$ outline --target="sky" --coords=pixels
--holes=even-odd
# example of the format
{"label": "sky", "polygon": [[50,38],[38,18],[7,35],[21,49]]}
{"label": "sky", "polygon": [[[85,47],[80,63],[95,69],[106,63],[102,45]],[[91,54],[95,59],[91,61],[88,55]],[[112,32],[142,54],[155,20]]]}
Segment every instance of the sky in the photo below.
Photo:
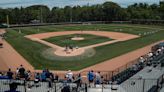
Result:
{"label": "sky", "polygon": [[32,5],[39,5],[37,4],[45,5],[49,6],[51,8],[55,6],[58,7],[70,6],[81,5],[81,6],[83,5],[87,5],[87,4],[91,5],[96,4],[101,4],[107,1],[110,1],[115,2],[122,6],[123,7],[127,7],[129,5],[136,3],[141,3],[139,2],[151,4],[156,3],[154,4],[159,4],[159,1],[161,0],[0,0],[0,7],[2,8],[6,8],[21,7],[26,7]]}

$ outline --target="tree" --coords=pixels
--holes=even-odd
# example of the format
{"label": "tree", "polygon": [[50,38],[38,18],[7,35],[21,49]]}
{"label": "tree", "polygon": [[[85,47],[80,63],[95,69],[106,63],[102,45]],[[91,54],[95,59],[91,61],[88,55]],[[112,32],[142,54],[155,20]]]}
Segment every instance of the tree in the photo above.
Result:
{"label": "tree", "polygon": [[103,4],[103,9],[105,17],[105,20],[103,21],[111,21],[118,20],[117,16],[121,8],[118,4],[111,2],[107,2]]}
{"label": "tree", "polygon": [[160,5],[155,4],[149,5],[145,3],[137,3],[130,5],[126,8],[124,8],[120,7],[117,3],[111,2],[105,2],[104,4],[100,4],[88,6],[89,5],[81,6],[65,6],[64,8],[54,7],[53,7],[51,11],[47,6],[43,5],[34,5],[24,8],[23,7],[17,8],[13,8],[1,9],[0,7],[0,23],[6,23],[6,17],[8,14],[11,25],[12,24],[26,24],[31,23],[32,20],[37,20],[41,22],[42,23],[48,23],[65,22],[69,22],[74,21],[72,22],[87,21],[121,21],[135,19],[164,19],[164,2],[160,2]]}

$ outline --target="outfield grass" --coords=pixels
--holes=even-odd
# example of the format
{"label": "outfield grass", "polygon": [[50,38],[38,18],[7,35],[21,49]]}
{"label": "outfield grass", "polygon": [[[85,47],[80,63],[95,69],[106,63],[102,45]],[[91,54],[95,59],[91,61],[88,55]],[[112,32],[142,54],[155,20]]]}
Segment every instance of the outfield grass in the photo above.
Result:
{"label": "outfield grass", "polygon": [[[121,32],[126,33],[135,34],[137,35],[141,33],[154,31],[164,27],[160,26],[156,26],[152,25],[154,26],[140,25],[134,25],[120,24],[99,24],[95,25],[79,25],[75,26],[57,25],[44,26],[34,27],[28,27],[16,28],[12,28],[18,32],[20,29],[22,32],[22,33],[27,35],[46,32],[62,31],[70,31],[74,30],[72,31],[79,30],[96,30],[98,29],[104,31],[108,31]],[[148,28],[143,28],[145,27],[150,27]],[[122,29],[122,31],[118,31],[121,29]],[[138,26],[139,26],[141,27],[139,28]]]}
{"label": "outfield grass", "polygon": [[[137,34],[152,31],[159,30],[158,28],[164,29],[164,27],[160,26],[156,26],[138,25],[131,25],[111,24],[101,24],[99,25],[88,25],[68,26],[49,26],[35,27],[15,28],[11,29],[7,29],[8,31],[7,36],[7,40],[22,56],[26,59],[37,69],[41,69],[46,68],[60,70],[69,70],[67,69],[75,70],[79,70],[86,67],[99,63],[112,58],[118,56],[145,46],[160,40],[164,40],[164,30],[162,30],[154,34],[150,34],[145,36],[142,36],[139,38],[127,41],[122,42],[118,42],[113,44],[97,47],[95,48],[96,52],[96,54],[92,57],[80,60],[72,61],[60,61],[50,60],[43,57],[41,53],[45,50],[50,48],[42,44],[35,42],[32,41],[25,38],[24,37],[25,35],[38,33],[55,31],[76,30],[92,30],[99,29],[105,31],[115,31],[118,29],[122,29],[121,33],[122,32],[134,34]],[[136,26],[145,27],[149,27],[147,28],[140,28]],[[20,33],[18,33],[19,30],[23,31]],[[154,29],[151,28],[156,28]],[[39,28],[39,32],[38,30]]]}
{"label": "outfield grass", "polygon": [[[89,34],[73,34],[71,35],[67,35],[52,37],[44,39],[42,40],[44,40],[57,45],[60,46],[65,47],[63,46],[69,45],[76,46],[80,47],[87,46],[95,44],[104,42],[113,40],[107,37],[98,36]],[[75,40],[72,40],[70,39],[77,36],[79,37],[83,37],[85,39],[83,40],[78,40],[80,41]]]}

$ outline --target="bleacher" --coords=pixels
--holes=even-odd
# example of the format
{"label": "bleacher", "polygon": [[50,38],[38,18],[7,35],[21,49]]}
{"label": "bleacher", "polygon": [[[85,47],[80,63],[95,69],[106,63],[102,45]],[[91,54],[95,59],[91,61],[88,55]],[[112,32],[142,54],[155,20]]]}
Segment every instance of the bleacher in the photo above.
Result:
{"label": "bleacher", "polygon": [[120,73],[114,76],[113,75],[112,81],[117,81],[117,84],[120,84],[132,76],[140,70],[141,68],[136,70],[136,71],[130,68],[127,69]]}
{"label": "bleacher", "polygon": [[122,83],[121,85],[126,91],[127,92],[145,92],[149,91],[149,88],[150,90],[153,86],[157,86],[158,82],[158,79],[162,77],[160,76],[163,76],[163,71],[160,70],[151,66],[149,67],[150,66],[146,67],[142,70],[133,76],[129,79]]}

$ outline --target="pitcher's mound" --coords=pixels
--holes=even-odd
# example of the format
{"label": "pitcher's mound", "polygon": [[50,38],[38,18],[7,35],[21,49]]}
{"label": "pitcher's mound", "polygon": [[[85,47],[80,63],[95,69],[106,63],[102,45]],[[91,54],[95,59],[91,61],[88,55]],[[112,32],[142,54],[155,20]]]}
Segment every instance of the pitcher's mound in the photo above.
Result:
{"label": "pitcher's mound", "polygon": [[71,38],[71,40],[80,41],[80,40],[84,40],[84,38],[82,37],[75,37]]}
{"label": "pitcher's mound", "polygon": [[68,56],[66,57],[73,56],[77,56],[82,54],[86,51],[84,50],[86,49],[80,48],[76,49],[70,50],[72,49],[70,49],[66,51],[67,50],[61,49],[57,49],[54,53],[55,55],[60,56]]}

